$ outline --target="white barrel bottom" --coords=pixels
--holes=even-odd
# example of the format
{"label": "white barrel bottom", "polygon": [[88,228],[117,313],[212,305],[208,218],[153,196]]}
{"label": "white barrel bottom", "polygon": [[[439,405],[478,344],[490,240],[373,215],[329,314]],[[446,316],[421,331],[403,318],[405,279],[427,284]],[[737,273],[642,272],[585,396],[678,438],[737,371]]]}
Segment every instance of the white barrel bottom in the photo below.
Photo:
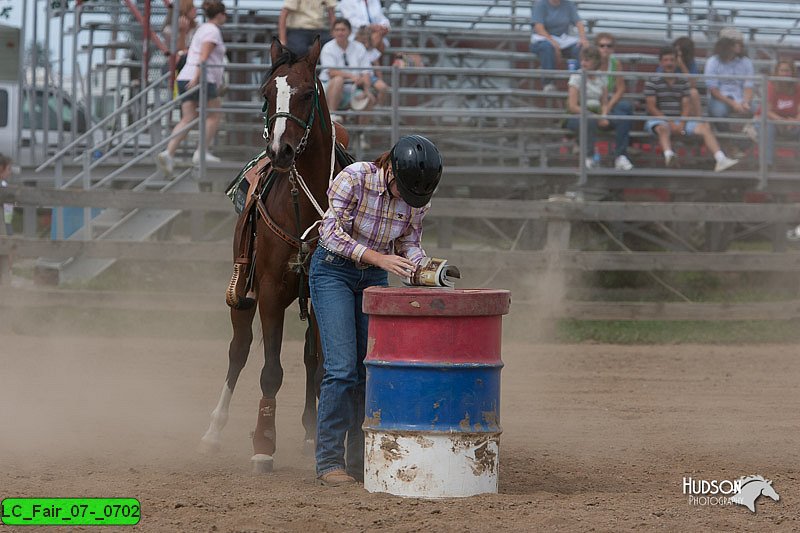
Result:
{"label": "white barrel bottom", "polygon": [[370,492],[383,492],[406,497],[431,498],[465,497],[485,493],[498,493],[499,452],[499,433],[440,433],[377,431],[365,429],[365,471],[364,488]]}

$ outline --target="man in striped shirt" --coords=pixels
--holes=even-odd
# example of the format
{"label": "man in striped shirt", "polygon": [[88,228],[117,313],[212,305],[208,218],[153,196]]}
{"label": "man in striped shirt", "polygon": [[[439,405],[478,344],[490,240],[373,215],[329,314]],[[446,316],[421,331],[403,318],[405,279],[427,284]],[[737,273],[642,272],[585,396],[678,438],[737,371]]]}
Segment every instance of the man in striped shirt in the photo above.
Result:
{"label": "man in striped shirt", "polygon": [[[645,129],[657,135],[663,152],[666,166],[673,167],[676,163],[676,157],[671,144],[671,135],[701,135],[706,146],[713,155],[716,162],[714,171],[719,172],[732,167],[738,163],[737,159],[728,158],[722,150],[708,123],[682,119],[689,116],[690,102],[690,84],[686,78],[667,76],[654,76],[646,82],[644,91],[647,113],[652,117],[645,123]],[[676,70],[676,56],[673,47],[663,47],[659,54],[659,64],[664,74],[674,74]]]}

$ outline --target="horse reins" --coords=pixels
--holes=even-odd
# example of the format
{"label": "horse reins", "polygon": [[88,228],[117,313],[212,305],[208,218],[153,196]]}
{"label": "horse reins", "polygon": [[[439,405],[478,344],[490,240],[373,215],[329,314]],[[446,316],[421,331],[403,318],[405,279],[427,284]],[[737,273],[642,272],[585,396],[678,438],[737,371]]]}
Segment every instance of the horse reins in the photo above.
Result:
{"label": "horse reins", "polygon": [[[308,262],[312,249],[311,245],[320,237],[307,238],[310,231],[319,224],[324,213],[293,162],[288,177],[291,188],[290,192],[294,209],[297,237],[292,236],[287,233],[270,217],[262,196],[266,196],[271,186],[266,187],[258,196],[257,209],[264,219],[268,227],[280,238],[298,250],[296,261],[289,263],[293,271],[300,276],[298,295],[301,321],[308,317],[308,297],[306,293],[305,280],[308,276]],[[265,99],[262,110],[265,114],[263,137],[268,144],[270,143],[270,131],[276,119],[283,118],[294,121],[305,129],[304,133],[295,151],[295,159],[301,155],[307,146],[309,137],[314,124],[314,118],[318,112],[322,118],[322,110],[319,98],[318,81],[315,70],[313,100],[309,117],[306,121],[289,112],[278,112],[268,115],[269,102]],[[298,183],[320,217],[310,227],[303,231],[300,212]],[[335,165],[335,145],[336,141],[335,130],[331,122],[332,138],[331,163],[329,182],[332,178]],[[271,185],[276,170],[267,182]],[[323,129],[327,129],[327,124],[321,120]]]}

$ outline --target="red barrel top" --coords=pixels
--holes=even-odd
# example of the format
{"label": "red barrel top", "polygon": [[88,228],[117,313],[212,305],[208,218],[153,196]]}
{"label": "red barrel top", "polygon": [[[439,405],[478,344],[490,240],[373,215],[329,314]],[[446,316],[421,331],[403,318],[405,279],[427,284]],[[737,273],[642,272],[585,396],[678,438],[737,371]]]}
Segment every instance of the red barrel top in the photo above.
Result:
{"label": "red barrel top", "polygon": [[402,287],[370,287],[364,290],[363,312],[372,315],[419,316],[491,316],[508,314],[512,295],[509,291],[500,289],[461,289]]}

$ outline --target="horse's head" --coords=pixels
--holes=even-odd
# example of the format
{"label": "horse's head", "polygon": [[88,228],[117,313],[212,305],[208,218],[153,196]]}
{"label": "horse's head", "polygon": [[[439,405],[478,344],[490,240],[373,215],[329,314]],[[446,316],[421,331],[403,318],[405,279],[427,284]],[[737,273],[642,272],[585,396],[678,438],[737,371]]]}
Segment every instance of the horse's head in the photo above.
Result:
{"label": "horse's head", "polygon": [[780,497],[772,486],[772,481],[765,480],[765,484],[761,488],[761,494],[770,498],[775,501],[779,501]]}
{"label": "horse's head", "polygon": [[271,47],[272,68],[269,77],[260,90],[264,100],[264,110],[266,114],[264,136],[267,143],[267,154],[276,170],[283,171],[289,170],[308,142],[315,121],[329,120],[328,116],[323,118],[324,99],[318,88],[316,66],[320,53],[320,44],[318,36],[305,56],[299,57],[281,44],[279,40],[274,37]]}

